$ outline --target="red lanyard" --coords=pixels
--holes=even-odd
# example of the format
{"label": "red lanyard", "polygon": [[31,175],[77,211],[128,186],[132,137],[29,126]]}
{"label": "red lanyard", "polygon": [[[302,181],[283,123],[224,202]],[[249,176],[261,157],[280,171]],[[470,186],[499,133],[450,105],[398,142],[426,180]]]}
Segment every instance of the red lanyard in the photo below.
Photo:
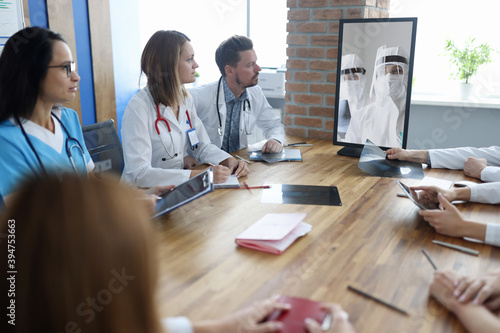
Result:
{"label": "red lanyard", "polygon": [[189,114],[188,110],[186,110],[186,113],[189,124],[191,129],[193,128],[192,125]]}

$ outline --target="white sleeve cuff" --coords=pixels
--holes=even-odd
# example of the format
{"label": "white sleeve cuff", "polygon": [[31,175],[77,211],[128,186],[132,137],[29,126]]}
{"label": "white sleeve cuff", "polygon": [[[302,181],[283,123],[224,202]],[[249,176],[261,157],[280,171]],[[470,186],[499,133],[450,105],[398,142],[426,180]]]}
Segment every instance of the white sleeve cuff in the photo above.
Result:
{"label": "white sleeve cuff", "polygon": [[162,324],[165,330],[169,333],[193,333],[193,328],[191,323],[187,317],[167,317],[162,319]]}
{"label": "white sleeve cuff", "polygon": [[485,243],[489,245],[498,246],[500,246],[500,224],[493,224],[489,223],[486,228]]}
{"label": "white sleeve cuff", "polygon": [[481,180],[485,182],[491,182],[500,181],[500,167],[492,166],[487,166],[482,170],[481,175]]}

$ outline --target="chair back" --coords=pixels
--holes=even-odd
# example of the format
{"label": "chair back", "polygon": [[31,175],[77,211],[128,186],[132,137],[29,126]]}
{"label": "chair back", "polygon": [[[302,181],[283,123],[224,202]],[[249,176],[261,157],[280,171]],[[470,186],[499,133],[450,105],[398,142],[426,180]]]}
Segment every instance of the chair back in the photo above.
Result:
{"label": "chair back", "polygon": [[94,173],[98,175],[104,172],[109,172],[119,176],[121,176],[124,166],[124,161],[122,145],[115,127],[113,119],[93,124],[82,127],[85,143],[91,157],[95,165]]}

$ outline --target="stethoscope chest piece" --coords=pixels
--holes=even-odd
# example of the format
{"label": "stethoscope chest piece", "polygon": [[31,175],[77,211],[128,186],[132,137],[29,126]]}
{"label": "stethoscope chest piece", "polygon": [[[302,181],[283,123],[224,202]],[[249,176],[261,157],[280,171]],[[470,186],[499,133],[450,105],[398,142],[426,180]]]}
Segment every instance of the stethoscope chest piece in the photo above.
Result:
{"label": "stethoscope chest piece", "polygon": [[220,127],[218,127],[218,133],[221,137],[222,135],[222,128]]}

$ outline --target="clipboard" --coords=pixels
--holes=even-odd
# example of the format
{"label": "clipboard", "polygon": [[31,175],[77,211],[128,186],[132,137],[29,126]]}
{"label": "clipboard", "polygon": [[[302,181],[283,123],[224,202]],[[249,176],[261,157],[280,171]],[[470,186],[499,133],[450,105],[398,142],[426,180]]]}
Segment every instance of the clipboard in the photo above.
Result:
{"label": "clipboard", "polygon": [[213,172],[211,168],[202,173],[173,188],[172,190],[162,193],[157,201],[154,209],[155,213],[153,217],[157,217],[165,214],[212,191],[214,190],[213,177]]}
{"label": "clipboard", "polygon": [[300,149],[292,149],[284,148],[281,152],[277,153],[262,153],[262,151],[251,151],[249,157],[250,160],[255,161],[264,161],[269,163],[273,163],[287,161],[302,161],[302,158]]}

